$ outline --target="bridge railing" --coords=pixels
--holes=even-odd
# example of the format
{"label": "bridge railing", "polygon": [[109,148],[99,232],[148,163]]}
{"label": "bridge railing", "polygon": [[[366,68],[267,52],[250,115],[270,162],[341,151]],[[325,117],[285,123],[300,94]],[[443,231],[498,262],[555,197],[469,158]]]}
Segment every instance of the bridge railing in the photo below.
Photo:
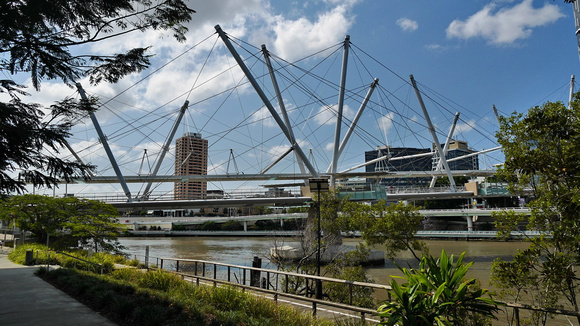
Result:
{"label": "bridge railing", "polygon": [[[213,198],[210,193],[206,199],[230,199],[253,198],[291,197],[301,197],[300,189],[296,188],[291,188],[285,189],[283,193],[278,192],[268,193],[262,188],[257,188],[255,189],[247,189],[241,190],[237,189],[227,190],[223,190],[223,195],[219,195],[218,198]],[[93,193],[71,194],[67,194],[64,196],[76,196],[88,199],[99,200],[107,202],[126,202],[127,198],[125,194],[121,192],[113,193]],[[147,200],[154,201],[168,201],[175,200],[173,192],[154,192],[149,195]],[[139,200],[139,195],[137,195],[135,200]]]}
{"label": "bridge railing", "polygon": [[[397,187],[393,186],[391,187],[386,187],[385,189],[388,195],[389,194],[412,193],[442,193],[451,192],[451,188],[449,186],[433,187],[414,187],[410,186],[402,187]],[[462,192],[466,191],[465,186],[456,186],[455,188],[456,192]]]}

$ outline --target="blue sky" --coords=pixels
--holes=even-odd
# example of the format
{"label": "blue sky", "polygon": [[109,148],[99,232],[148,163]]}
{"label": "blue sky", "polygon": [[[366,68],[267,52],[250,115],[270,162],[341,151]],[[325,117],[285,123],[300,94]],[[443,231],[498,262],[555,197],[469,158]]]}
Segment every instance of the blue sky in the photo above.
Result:
{"label": "blue sky", "polygon": [[[351,118],[373,77],[380,78],[381,91],[376,92],[359,125],[360,137],[354,136],[341,159],[338,171],[364,162],[364,151],[372,150],[379,145],[430,147],[430,140],[415,96],[408,84],[408,75],[413,74],[425,93],[427,108],[443,142],[455,112],[462,114],[455,138],[465,140],[476,150],[491,148],[497,125],[492,110],[493,103],[503,115],[515,111],[524,112],[532,106],[555,100],[567,101],[570,76],[577,73],[579,62],[572,7],[562,1],[510,0],[501,1],[465,0],[435,1],[335,0],[296,1],[262,0],[226,0],[217,2],[190,1],[190,6],[197,11],[190,26],[187,43],[181,44],[157,31],[114,40],[87,50],[106,53],[114,49],[152,45],[151,51],[156,54],[153,68],[139,76],[131,76],[114,85],[103,84],[93,87],[82,81],[88,93],[98,95],[105,104],[98,114],[124,172],[129,176],[138,173],[145,148],[152,164],[180,106],[186,98],[192,103],[177,136],[189,131],[202,133],[210,142],[210,174],[233,173],[232,166],[226,171],[230,148],[235,152],[238,168],[246,173],[257,173],[288,148],[288,143],[243,77],[231,56],[214,33],[217,24],[245,48],[257,50],[264,43],[275,56],[293,62],[326,48],[339,49],[333,55],[325,52],[298,62],[305,69],[316,67],[316,74],[327,80],[327,87],[319,86],[314,79],[305,82],[311,91],[326,99],[323,103],[316,103],[290,86],[290,82],[279,76],[288,87],[284,94],[298,142],[306,153],[312,148],[315,164],[324,172],[328,166],[335,129],[332,111],[335,107],[341,57],[340,44],[348,33],[352,44],[349,59],[347,89],[356,89],[346,100],[345,116]],[[87,161],[98,165],[101,176],[113,174],[97,141],[89,120],[75,128],[71,143]],[[57,82],[46,82],[40,94],[33,94],[32,100],[47,104],[66,95],[75,96],[75,91]],[[264,66],[241,49],[242,54],[269,95],[273,97]],[[297,172],[296,161],[290,155],[272,171],[288,173]],[[160,174],[172,174],[173,156],[169,155]],[[500,153],[488,159],[482,169],[501,162]],[[102,186],[83,186],[83,191],[102,192]],[[246,184],[233,186],[219,184],[209,188],[251,187]],[[238,83],[243,85],[224,95],[224,90]],[[157,67],[171,61],[169,65],[156,72]],[[158,189],[170,189],[172,185],[159,185]],[[108,191],[115,192],[119,189],[112,185]]]}

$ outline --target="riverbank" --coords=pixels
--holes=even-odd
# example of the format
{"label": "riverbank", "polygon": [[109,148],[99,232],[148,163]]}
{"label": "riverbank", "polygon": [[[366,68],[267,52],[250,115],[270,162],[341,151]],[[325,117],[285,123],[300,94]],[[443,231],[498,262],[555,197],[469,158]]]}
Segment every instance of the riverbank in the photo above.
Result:
{"label": "riverbank", "polygon": [[[4,323],[11,325],[142,325],[246,325],[250,324],[312,326],[348,325],[352,323],[332,319],[314,318],[311,314],[260,296],[252,295],[252,291],[244,292],[235,288],[192,283],[173,273],[159,270],[141,270],[133,268],[121,268],[102,274],[70,268],[47,269],[46,266],[25,266],[14,264],[8,260],[8,250],[0,253],[0,287],[3,291],[0,297],[0,314]],[[11,259],[21,260],[28,251],[28,247],[23,247],[12,254]],[[58,297],[67,297],[69,301],[61,303]],[[17,270],[6,278],[7,270]],[[11,290],[10,296],[6,295],[5,289]],[[103,320],[94,320],[93,314]],[[67,309],[74,310],[71,317]],[[45,293],[47,288],[55,293]],[[15,277],[20,279],[13,283]],[[47,306],[51,311],[45,312]],[[24,276],[27,280],[21,283]],[[2,301],[8,299],[13,301]]]}
{"label": "riverbank", "polygon": [[251,230],[245,231],[204,231],[206,230],[193,231],[179,230],[181,231],[163,230],[140,230],[134,231],[133,230],[129,231],[129,236],[142,237],[190,237],[194,236],[217,237],[293,237],[302,235],[304,231],[292,231],[278,230],[258,231]]}

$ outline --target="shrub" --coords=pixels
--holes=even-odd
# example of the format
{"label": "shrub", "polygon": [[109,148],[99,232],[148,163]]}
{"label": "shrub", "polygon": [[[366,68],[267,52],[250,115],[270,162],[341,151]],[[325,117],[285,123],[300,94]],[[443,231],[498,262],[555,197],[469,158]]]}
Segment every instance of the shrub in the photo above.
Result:
{"label": "shrub", "polygon": [[466,280],[465,276],[472,263],[463,264],[464,252],[455,263],[452,255],[448,257],[443,249],[440,259],[436,260],[431,256],[422,256],[418,269],[399,268],[405,276],[405,283],[400,285],[393,279],[391,283],[393,301],[385,303],[378,308],[379,316],[387,318],[381,325],[449,325],[486,325],[498,310],[499,303],[488,297],[483,297],[489,292],[478,287],[475,279]]}
{"label": "shrub", "polygon": [[153,326],[165,324],[163,323],[166,322],[166,311],[164,308],[157,305],[143,305],[145,306],[140,306],[135,309],[134,314],[135,317],[134,320],[138,325],[149,325]]}
{"label": "shrub", "polygon": [[143,276],[145,274],[137,270],[128,268],[120,268],[122,269],[117,269],[112,272],[111,275],[115,279],[127,281],[135,283],[137,283]]}
{"label": "shrub", "polygon": [[229,220],[227,221],[221,225],[221,230],[226,231],[238,231],[243,230],[243,225],[242,223],[238,221]]}
{"label": "shrub", "polygon": [[65,269],[59,269],[54,271],[39,273],[43,278],[91,307],[118,324],[125,325],[133,324],[148,325],[287,325],[319,326],[332,324],[321,320],[317,320],[308,314],[304,314],[290,307],[278,304],[270,300],[253,296],[234,289],[191,284],[186,283],[179,276],[163,271],[144,272],[132,269],[118,270],[106,275],[96,275],[89,272]]}
{"label": "shrub", "polygon": [[138,279],[138,286],[145,287],[151,289],[163,291],[167,291],[172,288],[177,288],[185,285],[184,281],[177,275],[166,272],[159,270],[154,271],[150,271],[144,274],[143,277]]}

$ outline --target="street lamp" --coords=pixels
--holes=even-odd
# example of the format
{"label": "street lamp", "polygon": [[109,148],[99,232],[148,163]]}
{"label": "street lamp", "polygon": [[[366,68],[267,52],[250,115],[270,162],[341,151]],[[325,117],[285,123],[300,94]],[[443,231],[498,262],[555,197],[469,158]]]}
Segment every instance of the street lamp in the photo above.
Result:
{"label": "street lamp", "polygon": [[[329,186],[328,179],[318,178],[312,178],[308,180],[311,192],[315,190],[318,196],[317,211],[317,243],[316,262],[316,266],[317,276],[320,276],[321,255],[321,192],[329,192]],[[319,278],[316,282],[316,299],[322,299],[322,284]]]}

